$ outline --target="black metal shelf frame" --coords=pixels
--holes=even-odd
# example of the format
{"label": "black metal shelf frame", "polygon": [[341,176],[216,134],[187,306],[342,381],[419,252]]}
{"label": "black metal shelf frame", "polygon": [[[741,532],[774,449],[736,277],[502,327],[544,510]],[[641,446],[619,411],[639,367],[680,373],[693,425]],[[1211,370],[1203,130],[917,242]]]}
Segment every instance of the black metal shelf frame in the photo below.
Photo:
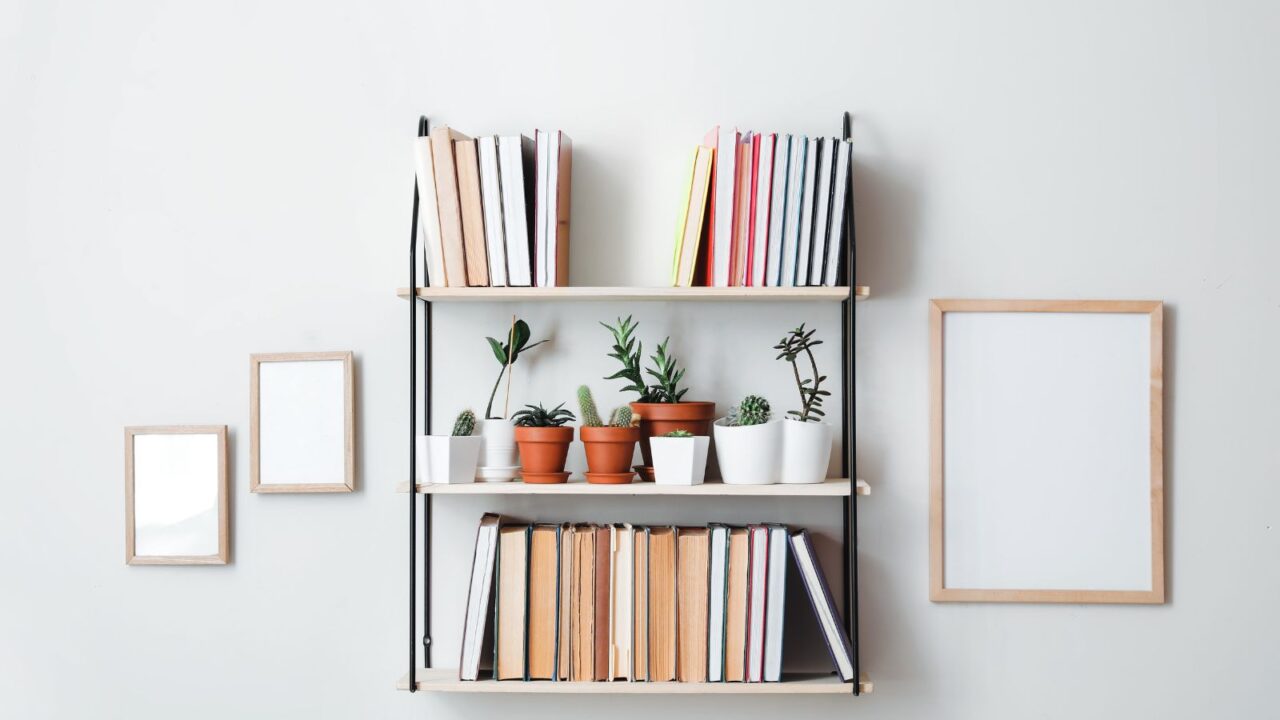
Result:
{"label": "black metal shelf frame", "polygon": [[[416,296],[415,288],[419,287],[416,249],[420,197],[415,177],[409,260],[410,315],[409,422],[409,465],[408,469],[409,505],[409,692],[416,692],[418,642],[417,573],[422,572],[424,587],[421,617],[422,629],[421,643],[423,668],[432,668],[432,617],[433,493],[417,493],[415,471],[417,466],[416,441],[420,425],[424,435],[431,432],[432,332],[432,301]],[[860,694],[860,653],[858,611],[857,493],[855,488],[856,468],[855,356],[856,318],[853,289],[856,270],[853,177],[851,166],[846,201],[843,281],[852,292],[842,301],[841,356],[844,387],[842,407],[842,476],[851,479],[848,501],[842,504],[842,550],[845,579],[842,590],[844,621],[853,646],[853,670],[852,695]],[[418,417],[418,326],[421,317],[427,349],[422,358],[425,383],[422,419]],[[842,139],[851,140],[851,115],[846,111],[842,121]],[[422,552],[420,569],[418,559],[419,497],[422,501]],[[428,118],[421,116],[418,125],[418,137],[426,137],[429,131]]]}

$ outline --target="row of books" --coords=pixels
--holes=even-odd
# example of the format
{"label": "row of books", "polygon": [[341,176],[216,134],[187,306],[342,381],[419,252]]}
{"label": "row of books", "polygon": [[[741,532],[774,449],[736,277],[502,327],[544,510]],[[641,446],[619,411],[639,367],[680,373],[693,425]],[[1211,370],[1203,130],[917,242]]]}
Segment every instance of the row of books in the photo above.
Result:
{"label": "row of books", "polygon": [[851,149],[850,141],[788,134],[741,132],[735,128],[715,127],[695,150],[677,229],[672,274],[673,286],[834,286],[843,282],[841,261],[845,238],[846,213],[850,213]]}
{"label": "row of books", "polygon": [[498,515],[485,514],[477,534],[460,661],[460,680],[478,680],[489,647],[495,680],[682,682],[753,682],[780,681],[787,558],[790,547],[839,677],[847,683],[853,680],[853,652],[806,530],[792,532],[780,525],[681,527],[635,527],[628,525],[503,523]]}
{"label": "row of books", "polygon": [[571,139],[561,131],[537,131],[533,140],[523,135],[470,137],[442,124],[414,141],[414,149],[418,197],[417,257],[425,275],[424,286],[439,287],[496,286],[563,286],[568,284],[569,232],[571,170]]}

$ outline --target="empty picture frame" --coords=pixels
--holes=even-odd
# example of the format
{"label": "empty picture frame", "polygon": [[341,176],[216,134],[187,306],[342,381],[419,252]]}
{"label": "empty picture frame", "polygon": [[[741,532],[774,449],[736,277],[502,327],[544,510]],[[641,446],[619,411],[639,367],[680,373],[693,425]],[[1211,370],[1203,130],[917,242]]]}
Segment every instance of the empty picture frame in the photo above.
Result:
{"label": "empty picture frame", "polygon": [[226,565],[229,561],[228,488],[226,454],[227,429],[225,425],[208,426],[154,426],[125,428],[126,563],[130,565]]}
{"label": "empty picture frame", "polygon": [[251,425],[250,490],[255,493],[305,493],[352,492],[355,486],[354,374],[352,352],[331,352],[251,354]]}
{"label": "empty picture frame", "polygon": [[930,305],[931,362],[930,598],[934,601],[1057,602],[1066,603],[1164,603],[1163,494],[1163,304],[1157,301],[934,300]]}

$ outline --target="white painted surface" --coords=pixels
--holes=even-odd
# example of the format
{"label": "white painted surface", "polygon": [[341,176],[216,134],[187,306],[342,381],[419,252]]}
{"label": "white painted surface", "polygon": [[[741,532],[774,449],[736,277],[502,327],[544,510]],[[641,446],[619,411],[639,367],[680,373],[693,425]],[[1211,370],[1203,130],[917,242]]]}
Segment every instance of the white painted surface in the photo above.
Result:
{"label": "white painted surface", "polygon": [[346,484],[345,434],[345,362],[340,360],[318,360],[314,361],[273,361],[259,363],[260,421],[260,483],[270,485],[321,484]]}
{"label": "white painted surface", "polygon": [[1150,322],[1147,314],[948,312],[943,317],[945,587],[965,589],[1151,590],[1150,411]]}
{"label": "white painted surface", "polygon": [[[1273,712],[1272,669],[1279,666],[1280,468],[1279,284],[1280,100],[1275,93],[1280,7],[1235,1],[1024,3],[823,2],[577,3],[534,14],[526,3],[308,4],[9,2],[0,14],[0,305],[5,330],[0,549],[6,575],[0,618],[0,699],[13,717],[362,718],[606,715],[617,720],[723,714],[743,720],[781,718],[1261,717]],[[860,501],[862,657],[877,686],[866,699],[415,697],[389,689],[405,671],[405,497],[392,489],[408,479],[405,304],[391,293],[407,280],[413,133],[419,112],[475,133],[562,127],[574,138],[573,283],[663,285],[689,148],[715,123],[812,135],[835,133],[841,110],[853,110],[859,277],[876,295],[857,306],[859,472],[876,491]],[[935,605],[927,602],[928,297],[1162,298],[1166,300],[1169,604],[1159,607]],[[496,373],[485,341],[517,310],[557,342],[520,360],[512,401],[565,399],[585,381],[608,407],[620,400],[597,320],[636,311],[647,347],[670,331],[696,395],[727,404],[759,392],[780,412],[795,404],[791,377],[767,347],[804,320],[831,338],[819,362],[835,371],[836,307],[631,304],[439,308],[439,432],[464,403],[480,411]],[[248,495],[248,356],[252,351],[355,349],[359,352],[359,489],[352,495]],[[231,425],[233,566],[132,570],[123,566],[123,425],[216,422]],[[573,505],[559,498],[436,498],[440,536],[437,663],[455,663],[463,598],[475,522],[486,508],[542,519],[720,521],[775,519],[809,526],[826,567],[838,566],[839,509],[831,499],[672,501],[659,498]],[[787,637],[804,641],[804,612],[788,618]],[[807,21],[805,32],[779,22],[788,11]]]}

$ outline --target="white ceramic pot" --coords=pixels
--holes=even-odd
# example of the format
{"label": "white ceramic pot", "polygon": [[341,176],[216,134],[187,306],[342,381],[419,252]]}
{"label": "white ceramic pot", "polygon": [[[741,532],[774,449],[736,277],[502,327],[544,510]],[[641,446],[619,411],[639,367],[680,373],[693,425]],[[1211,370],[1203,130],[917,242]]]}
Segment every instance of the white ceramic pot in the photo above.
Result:
{"label": "white ceramic pot", "polygon": [[715,421],[713,428],[717,457],[723,481],[727,484],[744,485],[759,485],[774,484],[778,482],[782,439],[782,421],[776,420],[753,426],[728,426],[725,417]]}
{"label": "white ceramic pot", "polygon": [[711,438],[707,436],[695,436],[693,437],[654,437],[650,439],[651,452],[656,484],[690,486],[703,484]]}
{"label": "white ceramic pot", "polygon": [[419,436],[417,451],[417,482],[436,484],[462,484],[475,482],[477,462],[480,454],[481,438],[476,436],[433,436]]}
{"label": "white ceramic pot", "polygon": [[477,434],[481,440],[478,479],[489,482],[511,481],[518,473],[519,466],[518,451],[514,435],[514,426],[508,419],[487,419],[478,423]]}
{"label": "white ceramic pot", "polygon": [[804,422],[793,420],[783,420],[782,455],[780,482],[784,484],[811,484],[823,482],[827,476],[832,445],[832,427],[827,423]]}

